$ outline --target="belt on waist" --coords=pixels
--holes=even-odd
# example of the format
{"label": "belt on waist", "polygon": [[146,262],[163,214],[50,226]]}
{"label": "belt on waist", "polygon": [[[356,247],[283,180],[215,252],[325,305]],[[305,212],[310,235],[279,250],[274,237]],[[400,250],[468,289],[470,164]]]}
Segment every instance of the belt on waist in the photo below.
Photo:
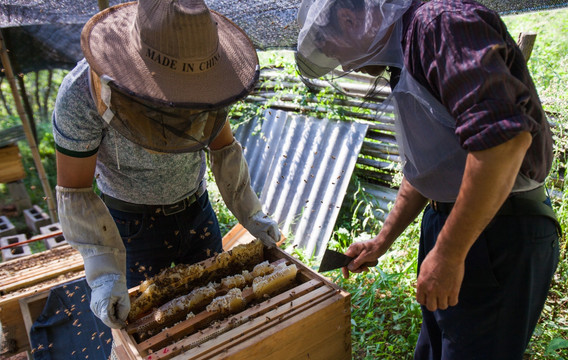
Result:
{"label": "belt on waist", "polygon": [[[511,193],[497,212],[496,216],[519,216],[523,215],[544,216],[551,218],[555,223],[559,234],[562,234],[562,230],[558,221],[555,213],[551,206],[545,203],[548,197],[548,196],[543,185],[535,189],[523,192]],[[440,213],[449,214],[454,206],[454,203],[442,202],[431,200],[430,205],[433,210]]]}
{"label": "belt on waist", "polygon": [[206,192],[206,187],[200,184],[197,191],[183,199],[175,203],[166,205],[156,205],[136,204],[117,199],[105,194],[101,194],[101,198],[108,208],[124,212],[133,213],[162,215],[166,216],[175,214],[185,210],[201,197]]}

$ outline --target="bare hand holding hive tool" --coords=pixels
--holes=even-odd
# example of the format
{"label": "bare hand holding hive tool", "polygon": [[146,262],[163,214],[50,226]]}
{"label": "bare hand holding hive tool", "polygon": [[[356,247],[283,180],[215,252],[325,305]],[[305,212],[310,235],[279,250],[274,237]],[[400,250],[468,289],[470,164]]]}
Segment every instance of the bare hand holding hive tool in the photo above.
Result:
{"label": "bare hand holding hive tool", "polygon": [[[326,249],[324,254],[318,272],[324,272],[340,268],[348,265],[354,258],[333,250]],[[375,261],[362,264],[362,267],[373,267],[377,265],[378,261]]]}

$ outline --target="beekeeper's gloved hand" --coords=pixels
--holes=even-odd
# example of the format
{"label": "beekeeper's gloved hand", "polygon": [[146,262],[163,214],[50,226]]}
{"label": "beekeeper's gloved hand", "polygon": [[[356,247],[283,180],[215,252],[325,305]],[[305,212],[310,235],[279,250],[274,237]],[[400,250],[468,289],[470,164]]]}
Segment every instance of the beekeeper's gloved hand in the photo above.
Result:
{"label": "beekeeper's gloved hand", "polygon": [[218,150],[210,150],[210,156],[211,168],[217,185],[224,201],[228,208],[242,225],[254,236],[259,239],[269,248],[274,246],[280,239],[280,233],[277,223],[263,212],[260,202],[257,196],[254,192],[250,184],[250,176],[247,163],[243,155],[241,144],[235,139],[231,144]]}
{"label": "beekeeper's gloved hand", "polygon": [[59,219],[64,236],[67,242],[81,253],[83,258],[86,278],[91,290],[91,310],[103,323],[112,328],[123,328],[130,309],[130,301],[125,277],[126,265],[126,251],[118,230],[107,208],[99,197],[95,194],[91,188],[69,188],[56,186]]}
{"label": "beekeeper's gloved hand", "polygon": [[260,239],[267,247],[271,247],[280,240],[280,232],[277,223],[267,215],[265,215],[261,210],[249,218],[248,224],[242,224],[248,231],[256,237]]}

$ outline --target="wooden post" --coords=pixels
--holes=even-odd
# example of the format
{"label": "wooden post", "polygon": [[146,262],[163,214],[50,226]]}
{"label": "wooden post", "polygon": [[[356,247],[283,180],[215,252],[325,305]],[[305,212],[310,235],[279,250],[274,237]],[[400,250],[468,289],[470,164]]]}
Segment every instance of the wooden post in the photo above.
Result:
{"label": "wooden post", "polygon": [[532,52],[536,38],[537,34],[532,32],[521,32],[519,35],[518,41],[517,43],[523,54],[526,62],[528,62]]}
{"label": "wooden post", "polygon": [[42,163],[37,144],[33,135],[29,120],[23,106],[20,96],[8,53],[2,33],[0,30],[0,59],[4,67],[5,75],[9,82],[16,107],[18,113],[22,122],[25,134],[33,156],[34,161],[46,198],[51,219],[54,223],[58,221],[54,199],[52,195],[52,190],[50,186]]}
{"label": "wooden post", "polygon": [[38,140],[37,131],[34,118],[33,117],[33,111],[27,95],[25,84],[23,77],[19,76],[16,79],[18,84],[18,88],[20,93],[20,99],[22,100],[23,108],[26,113],[31,130],[32,136],[33,134],[36,144]]}

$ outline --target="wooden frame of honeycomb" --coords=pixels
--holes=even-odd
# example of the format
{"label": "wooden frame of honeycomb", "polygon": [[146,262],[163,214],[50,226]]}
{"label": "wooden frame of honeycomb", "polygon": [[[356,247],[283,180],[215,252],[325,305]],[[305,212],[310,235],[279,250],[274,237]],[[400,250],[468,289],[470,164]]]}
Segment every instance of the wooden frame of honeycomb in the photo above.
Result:
{"label": "wooden frame of honeycomb", "polygon": [[[131,290],[133,309],[137,308],[144,292],[152,286],[167,287],[170,294],[175,293],[174,288],[183,288],[180,295],[168,300],[162,291],[158,291],[160,302],[150,306],[150,310],[141,311],[135,310],[126,329],[113,330],[116,356],[121,360],[200,359],[296,359],[300,358],[319,359],[351,359],[350,295],[278,248],[267,249],[255,242],[239,246],[224,255],[218,255],[198,264],[200,269],[193,268],[190,276],[172,276],[170,271],[170,280],[154,279]],[[230,259],[237,254],[240,260],[235,262]]]}

